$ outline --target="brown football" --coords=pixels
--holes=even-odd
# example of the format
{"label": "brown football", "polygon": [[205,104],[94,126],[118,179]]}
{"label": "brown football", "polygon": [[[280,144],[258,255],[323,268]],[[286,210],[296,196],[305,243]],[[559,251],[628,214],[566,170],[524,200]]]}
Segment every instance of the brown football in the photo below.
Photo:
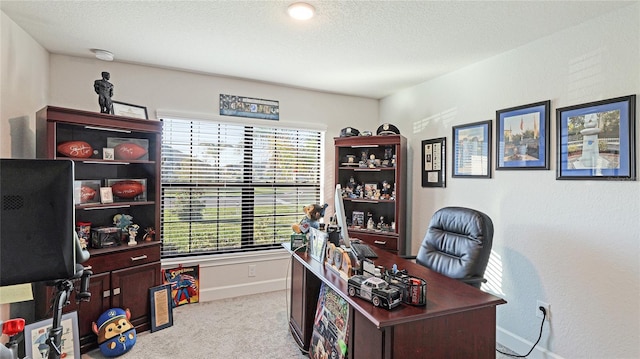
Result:
{"label": "brown football", "polygon": [[115,146],[114,150],[115,160],[134,160],[138,159],[142,157],[147,153],[146,149],[134,143],[123,143]]}
{"label": "brown football", "polygon": [[131,180],[122,180],[124,181],[119,181],[113,184],[111,187],[113,195],[118,196],[116,197],[127,199],[131,199],[143,193],[145,189],[144,185],[140,182]]}
{"label": "brown football", "polygon": [[86,186],[81,186],[81,197],[80,201],[81,203],[85,203],[90,201],[94,199],[97,192],[93,188]]}
{"label": "brown football", "polygon": [[77,158],[88,158],[92,156],[93,152],[93,148],[87,142],[81,141],[67,141],[69,142],[64,142],[57,145],[57,151],[64,156],[68,157]]}

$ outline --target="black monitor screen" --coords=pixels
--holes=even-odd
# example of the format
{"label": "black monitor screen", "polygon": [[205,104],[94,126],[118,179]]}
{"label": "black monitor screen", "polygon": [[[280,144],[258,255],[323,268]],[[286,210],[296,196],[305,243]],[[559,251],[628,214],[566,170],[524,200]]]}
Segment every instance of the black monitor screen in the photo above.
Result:
{"label": "black monitor screen", "polygon": [[71,278],[75,272],[74,229],[74,202],[73,198],[74,164],[71,160],[0,159],[0,197],[1,201],[0,222],[0,286],[51,280]]}

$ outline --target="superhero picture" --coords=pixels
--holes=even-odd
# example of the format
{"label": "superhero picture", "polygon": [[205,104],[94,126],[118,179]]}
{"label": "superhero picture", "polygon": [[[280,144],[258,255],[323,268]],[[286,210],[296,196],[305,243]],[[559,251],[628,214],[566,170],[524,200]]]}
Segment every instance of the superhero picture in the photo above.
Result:
{"label": "superhero picture", "polygon": [[185,267],[181,266],[174,268],[163,269],[164,284],[171,284],[173,308],[184,304],[197,303],[199,300],[199,265]]}

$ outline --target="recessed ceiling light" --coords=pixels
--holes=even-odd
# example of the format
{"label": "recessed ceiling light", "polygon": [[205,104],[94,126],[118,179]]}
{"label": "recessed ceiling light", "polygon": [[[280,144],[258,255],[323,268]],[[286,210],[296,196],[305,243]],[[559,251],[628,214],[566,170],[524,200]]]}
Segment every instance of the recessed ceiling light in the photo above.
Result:
{"label": "recessed ceiling light", "polygon": [[91,49],[91,51],[95,54],[96,58],[97,58],[104,61],[113,61],[114,57],[113,53],[110,52],[105,50],[97,49]]}
{"label": "recessed ceiling light", "polygon": [[307,20],[312,18],[315,14],[315,9],[312,5],[303,2],[293,3],[293,4],[289,5],[288,10],[288,14],[293,18],[299,20]]}

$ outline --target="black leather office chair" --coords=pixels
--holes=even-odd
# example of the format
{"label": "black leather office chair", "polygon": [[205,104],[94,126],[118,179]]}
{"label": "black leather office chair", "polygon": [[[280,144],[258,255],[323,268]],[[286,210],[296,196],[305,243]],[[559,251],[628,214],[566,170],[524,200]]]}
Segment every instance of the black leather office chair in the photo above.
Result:
{"label": "black leather office chair", "polygon": [[416,263],[420,264],[447,276],[479,288],[485,280],[483,276],[487,266],[492,246],[492,239],[494,230],[492,220],[485,214],[476,210],[460,207],[446,207],[437,211],[433,216],[429,224],[426,234],[416,257]]}

